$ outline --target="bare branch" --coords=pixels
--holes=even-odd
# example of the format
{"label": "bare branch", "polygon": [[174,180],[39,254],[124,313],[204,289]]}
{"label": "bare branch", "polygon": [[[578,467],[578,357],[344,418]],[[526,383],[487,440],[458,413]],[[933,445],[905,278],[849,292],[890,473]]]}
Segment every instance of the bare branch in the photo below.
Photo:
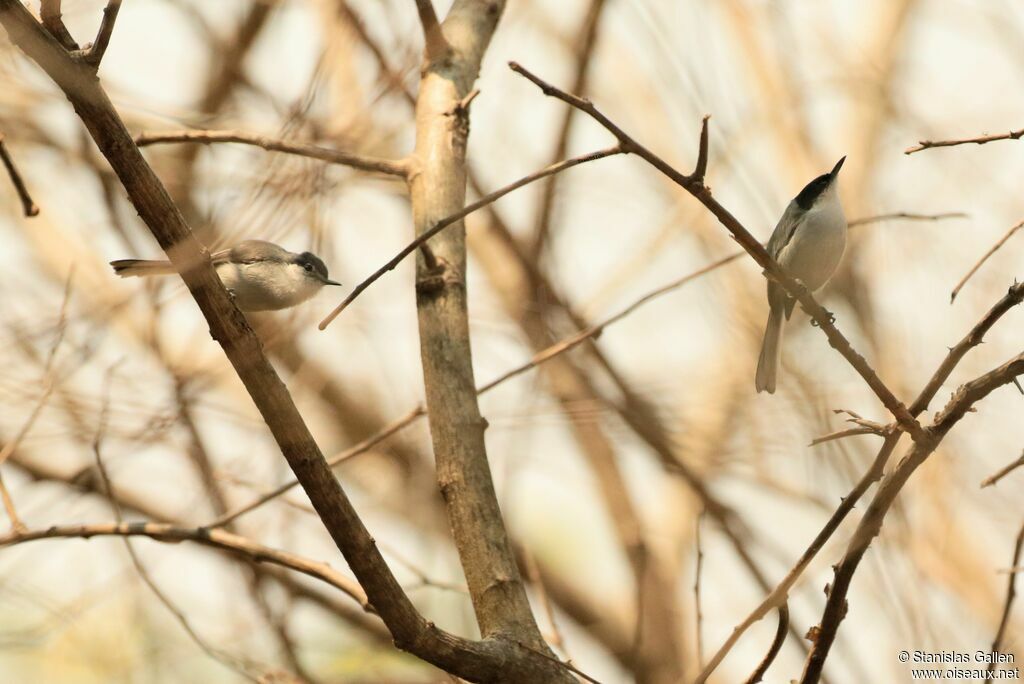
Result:
{"label": "bare branch", "polygon": [[942,147],[947,147],[968,144],[973,144],[982,145],[990,142],[1004,140],[1015,140],[1024,136],[1024,128],[1004,134],[988,135],[973,138],[932,141],[925,140],[919,141],[918,145],[907,148],[903,154],[909,155],[927,149]]}
{"label": "bare branch", "polygon": [[1024,466],[1024,453],[1023,451],[1020,457],[981,482],[981,488],[992,486],[996,484],[1004,477],[1017,468]]}
{"label": "bare branch", "polygon": [[84,60],[95,68],[98,68],[107,49],[113,32],[117,16],[121,6],[122,0],[108,0],[108,5],[104,8],[103,17],[96,38],[92,46],[87,49],[84,56]]}
{"label": "bare branch", "polygon": [[32,217],[38,215],[39,209],[30,195],[22,177],[5,145],[5,137],[3,133],[0,133],[0,158],[9,176],[22,204],[24,213],[26,217]]}
{"label": "bare branch", "polygon": [[951,303],[955,300],[960,291],[967,282],[992,255],[997,251],[1019,230],[1024,226],[1024,221],[1021,221],[1010,228],[981,258],[958,283],[953,290],[950,297]]}
{"label": "bare branch", "polygon": [[[828,338],[830,345],[842,355],[864,380],[883,404],[896,419],[900,426],[916,440],[924,437],[921,426],[904,405],[893,394],[863,357],[853,349],[849,342],[834,325],[834,317],[818,303],[804,286],[787,275],[765,249],[733,215],[713,198],[710,190],[695,174],[684,175],[635,140],[598,110],[591,102],[558,89],[530,72],[516,62],[510,62],[509,67],[538,86],[544,94],[561,100],[585,112],[615,136],[622,148],[629,153],[639,156],[686,190],[708,208],[744,249],[765,271],[765,276],[781,284],[788,294],[798,301]],[[701,145],[706,142],[707,119],[702,124]],[[698,151],[698,163],[702,155]]]}
{"label": "bare branch", "polygon": [[445,37],[431,0],[415,0],[421,24],[423,28],[425,40],[425,49],[428,61],[433,62],[443,60],[451,49]]}
{"label": "bare branch", "polygon": [[178,143],[201,144],[224,143],[234,143],[254,146],[269,151],[278,152],[316,159],[365,171],[381,173],[405,178],[409,171],[408,162],[404,160],[388,160],[356,155],[333,149],[304,143],[279,140],[232,130],[175,130],[144,133],[135,138],[136,144],[141,147],[159,144]]}
{"label": "bare branch", "polygon": [[537,171],[483,197],[439,221],[418,236],[390,260],[367,278],[358,284],[344,300],[319,323],[319,329],[323,330],[356,298],[379,278],[396,267],[401,261],[443,230],[466,216],[517,189],[543,178],[584,163],[623,153],[622,147],[617,145],[613,147],[572,158]]}
{"label": "bare branch", "polygon": [[178,527],[170,524],[147,522],[113,522],[49,527],[45,529],[31,530],[0,537],[0,547],[10,546],[43,539],[68,538],[88,539],[99,536],[131,537],[135,536],[152,538],[157,541],[168,543],[187,541],[232,552],[256,563],[266,562],[298,572],[322,581],[344,592],[369,612],[373,612],[365,593],[355,581],[346,577],[326,564],[317,562],[283,551],[264,546],[241,536],[221,530]]}

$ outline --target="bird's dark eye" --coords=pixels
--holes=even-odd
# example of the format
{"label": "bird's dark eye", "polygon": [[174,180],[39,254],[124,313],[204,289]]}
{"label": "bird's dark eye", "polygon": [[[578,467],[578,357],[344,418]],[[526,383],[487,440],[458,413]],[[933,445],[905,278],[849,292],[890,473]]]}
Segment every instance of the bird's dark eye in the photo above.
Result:
{"label": "bird's dark eye", "polygon": [[312,265],[307,263],[302,267],[308,272],[312,272],[313,268]]}

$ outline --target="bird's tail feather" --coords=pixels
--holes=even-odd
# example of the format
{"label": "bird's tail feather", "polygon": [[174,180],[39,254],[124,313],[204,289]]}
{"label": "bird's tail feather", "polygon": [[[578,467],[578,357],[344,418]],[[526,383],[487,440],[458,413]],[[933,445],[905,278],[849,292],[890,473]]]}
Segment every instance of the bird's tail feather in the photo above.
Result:
{"label": "bird's tail feather", "polygon": [[782,307],[773,307],[770,312],[766,328],[756,371],[755,383],[757,392],[765,391],[771,394],[775,392],[777,368],[780,360],[781,352],[781,337],[785,320]]}
{"label": "bird's tail feather", "polygon": [[109,262],[117,276],[123,277],[141,277],[157,275],[166,275],[173,274],[177,272],[169,261],[155,260],[126,259]]}

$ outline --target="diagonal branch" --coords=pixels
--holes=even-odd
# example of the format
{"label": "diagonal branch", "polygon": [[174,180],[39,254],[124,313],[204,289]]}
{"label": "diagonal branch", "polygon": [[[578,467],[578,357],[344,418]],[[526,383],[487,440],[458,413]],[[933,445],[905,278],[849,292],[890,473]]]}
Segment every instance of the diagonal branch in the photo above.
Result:
{"label": "diagonal branch", "polygon": [[218,143],[234,143],[254,146],[269,151],[278,152],[311,158],[370,172],[376,172],[405,178],[409,171],[408,163],[404,160],[394,160],[380,159],[352,154],[329,148],[303,143],[279,140],[232,130],[176,130],[144,133],[134,139],[139,148],[160,144],[177,143],[207,144]]}
{"label": "diagonal branch", "polygon": [[24,213],[26,217],[33,217],[39,214],[39,209],[33,200],[22,177],[5,145],[5,137],[3,133],[0,133],[0,158],[8,174],[22,204]]}
{"label": "diagonal branch", "polygon": [[986,135],[972,138],[947,140],[931,141],[927,140],[919,141],[918,145],[907,148],[903,153],[908,155],[931,148],[946,147],[968,144],[973,144],[982,145],[990,142],[1003,140],[1020,139],[1024,134],[1024,129],[1022,129],[1002,134]]}
{"label": "diagonal branch", "polygon": [[[819,304],[805,287],[784,272],[766,250],[733,215],[713,198],[710,188],[704,185],[701,165],[707,157],[707,151],[698,151],[698,165],[692,174],[684,175],[635,140],[598,110],[590,101],[565,92],[544,81],[517,63],[510,62],[509,67],[538,86],[544,94],[561,100],[585,112],[615,136],[619,143],[627,152],[639,156],[683,188],[708,208],[744,249],[764,270],[766,277],[779,283],[791,297],[799,301],[804,309],[827,336],[830,345],[842,355],[863,379],[904,430],[916,440],[924,437],[921,426],[876,374],[874,370],[834,325],[833,316]],[[705,117],[701,133],[701,146],[707,147],[707,121]]]}
{"label": "diagonal branch", "polygon": [[392,270],[407,257],[446,228],[456,223],[466,216],[490,204],[518,188],[586,162],[592,161],[623,153],[622,146],[616,146],[568,159],[540,170],[501,188],[481,198],[433,224],[430,228],[421,233],[394,257],[357,285],[345,299],[319,323],[319,329],[323,330],[364,291],[383,275]]}
{"label": "diagonal branch", "polygon": [[1024,466],[1024,452],[1017,459],[1001,469],[991,476],[982,481],[980,486],[983,488],[995,485],[1003,478],[1009,474],[1014,470],[1020,467]]}
{"label": "diagonal branch", "polygon": [[1024,227],[1024,221],[1021,221],[1010,228],[981,258],[958,283],[953,290],[950,297],[951,303],[955,300],[960,291],[968,281],[993,254],[997,251],[1019,230]]}

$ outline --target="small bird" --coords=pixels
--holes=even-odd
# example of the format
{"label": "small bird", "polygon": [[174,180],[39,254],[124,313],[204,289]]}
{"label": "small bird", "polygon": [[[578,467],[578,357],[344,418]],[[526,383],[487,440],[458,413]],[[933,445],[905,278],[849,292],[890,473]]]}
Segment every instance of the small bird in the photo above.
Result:
{"label": "small bird", "polygon": [[[246,240],[229,249],[211,254],[211,260],[219,277],[241,311],[252,312],[278,310],[298,305],[318,293],[324,285],[341,286],[339,282],[329,279],[327,268],[322,260],[310,252],[292,253],[273,243],[260,240]],[[155,260],[123,259],[110,262],[116,274],[122,277],[165,275],[178,273],[169,261]]]}
{"label": "small bird", "polygon": [[[831,171],[812,180],[789,204],[771,236],[766,248],[769,253],[789,276],[800,281],[812,293],[824,286],[831,277],[841,261],[846,245],[847,223],[838,195],[836,178],[847,157],[843,156]],[[757,392],[775,393],[777,369],[781,354],[781,337],[785,321],[790,318],[795,302],[778,283],[769,280],[767,290],[770,311],[757,367],[755,382]]]}

